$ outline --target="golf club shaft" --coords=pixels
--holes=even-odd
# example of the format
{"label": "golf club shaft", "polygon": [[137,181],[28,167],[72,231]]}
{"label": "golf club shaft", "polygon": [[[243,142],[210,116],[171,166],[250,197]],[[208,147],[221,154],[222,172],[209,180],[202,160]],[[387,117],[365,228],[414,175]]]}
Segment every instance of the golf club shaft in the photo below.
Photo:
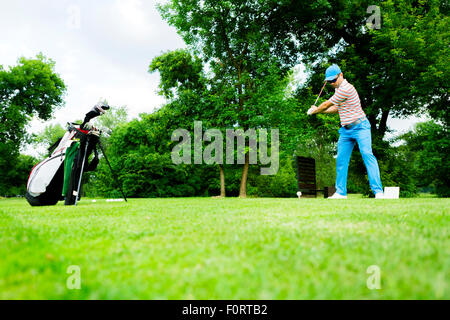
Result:
{"label": "golf club shaft", "polygon": [[326,84],[326,81],[325,81],[323,86],[314,104],[315,106],[317,102]]}
{"label": "golf club shaft", "polygon": [[[111,171],[111,173],[115,181],[118,182],[118,180],[109,162],[103,147],[99,140],[98,144],[107,163]],[[124,193],[120,184],[118,183],[119,188],[125,201],[127,202],[127,199]]]}

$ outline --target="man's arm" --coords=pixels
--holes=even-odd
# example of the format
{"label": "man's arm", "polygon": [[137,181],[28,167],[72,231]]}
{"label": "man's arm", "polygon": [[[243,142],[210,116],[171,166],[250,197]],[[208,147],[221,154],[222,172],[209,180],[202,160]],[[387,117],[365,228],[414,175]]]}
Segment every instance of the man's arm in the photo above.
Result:
{"label": "man's arm", "polygon": [[324,111],[322,112],[325,113],[329,114],[334,113],[338,113],[338,107],[335,105],[333,105]]}
{"label": "man's arm", "polygon": [[[310,114],[315,114],[323,112],[332,106],[333,106],[333,103],[330,101],[328,100],[324,102],[318,107],[312,108],[315,106],[310,107],[313,109]],[[333,113],[331,112],[326,112],[329,113]],[[337,112],[337,109],[336,110]]]}

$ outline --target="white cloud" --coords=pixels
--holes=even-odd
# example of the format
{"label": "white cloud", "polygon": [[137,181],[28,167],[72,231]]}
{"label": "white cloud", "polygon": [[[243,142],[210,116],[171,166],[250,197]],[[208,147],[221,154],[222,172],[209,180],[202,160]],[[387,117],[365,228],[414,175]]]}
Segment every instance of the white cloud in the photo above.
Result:
{"label": "white cloud", "polygon": [[115,26],[119,32],[139,41],[155,37],[156,31],[152,24],[149,16],[144,9],[142,0],[115,0],[112,10],[112,17],[116,22]]}
{"label": "white cloud", "polygon": [[388,128],[393,131],[386,133],[385,140],[387,140],[396,137],[413,129],[415,124],[419,122],[423,122],[431,120],[430,116],[424,115],[420,116],[411,116],[407,118],[399,119],[401,118],[393,118],[390,116],[388,117],[387,124]]}
{"label": "white cloud", "polygon": [[[53,120],[45,122],[34,119],[30,124],[30,132],[39,132],[48,124],[61,124],[83,118],[85,113],[101,98],[107,99],[110,104],[119,106],[127,105],[131,119],[141,113],[150,112],[164,103],[163,98],[156,94],[159,81],[159,74],[148,74],[148,67],[151,60],[163,52],[185,46],[175,29],[163,21],[155,7],[157,1],[126,0],[100,0],[96,1],[74,0],[53,1],[49,0],[30,1],[24,0],[10,1],[0,0],[0,30],[2,30],[2,41],[0,45],[0,64],[5,67],[16,64],[18,57],[34,57],[39,51],[56,62],[55,68],[66,84],[65,106],[55,111]],[[25,152],[37,155],[29,146]]]}

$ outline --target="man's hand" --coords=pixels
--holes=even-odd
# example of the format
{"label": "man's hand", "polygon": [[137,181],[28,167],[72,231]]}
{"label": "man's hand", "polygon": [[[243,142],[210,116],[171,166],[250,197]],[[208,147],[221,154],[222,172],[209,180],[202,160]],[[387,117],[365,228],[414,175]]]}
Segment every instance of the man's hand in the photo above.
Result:
{"label": "man's hand", "polygon": [[313,105],[313,107],[312,105],[308,111],[307,110],[307,115],[311,115],[315,113],[316,113],[316,112],[318,108],[319,107],[317,107]]}

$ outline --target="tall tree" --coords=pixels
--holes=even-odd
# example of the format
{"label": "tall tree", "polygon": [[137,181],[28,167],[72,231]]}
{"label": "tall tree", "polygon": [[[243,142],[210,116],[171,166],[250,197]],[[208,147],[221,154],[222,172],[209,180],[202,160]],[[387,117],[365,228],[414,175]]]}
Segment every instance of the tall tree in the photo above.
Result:
{"label": "tall tree", "polygon": [[[198,57],[191,54],[188,50],[180,49],[165,53],[153,59],[149,68],[150,73],[159,71],[161,80],[159,94],[165,97],[170,102],[163,107],[171,110],[174,120],[172,124],[172,130],[179,128],[191,128],[195,121],[201,120],[203,128],[223,128],[224,126],[220,119],[217,115],[210,112],[213,108],[214,101],[212,93],[210,89],[215,80],[208,79],[204,72],[202,60]],[[218,164],[220,179],[220,197],[226,197],[224,165]]]}
{"label": "tall tree", "polygon": [[30,121],[34,115],[43,120],[49,119],[55,109],[63,104],[63,95],[66,89],[63,81],[54,70],[55,62],[40,54],[34,59],[20,58],[16,66],[5,69],[0,65],[0,171],[4,172],[8,167],[9,163],[19,154],[19,149],[22,143],[29,138],[26,131],[26,125]]}
{"label": "tall tree", "polygon": [[40,54],[34,59],[19,58],[18,65],[5,70],[1,65],[0,67],[0,132],[2,132],[0,139],[0,143],[12,143],[17,148],[26,136],[25,126],[34,115],[43,120],[48,120],[55,108],[63,104],[63,95],[66,89],[63,81],[54,71],[55,62]]}
{"label": "tall tree", "polygon": [[[448,63],[450,35],[448,2],[436,0],[392,0],[382,1],[354,0],[316,1],[312,2],[287,0],[282,2],[277,10],[273,11],[270,24],[274,38],[282,36],[283,32],[292,33],[297,44],[291,55],[301,54],[303,62],[310,65],[310,76],[307,85],[314,81],[316,87],[323,79],[314,78],[314,74],[322,74],[328,64],[336,62],[341,66],[345,76],[358,90],[363,107],[371,123],[375,138],[381,141],[387,130],[387,121],[389,117],[402,117],[425,112],[448,123],[450,118],[446,111],[449,100],[449,85],[445,78],[450,72],[450,67]],[[379,17],[380,26],[366,26],[367,22],[374,22]],[[371,17],[378,10],[372,5],[378,5],[380,16]]]}
{"label": "tall tree", "polygon": [[[209,110],[211,115],[215,117],[217,122],[228,128],[234,127],[246,130],[250,128],[266,127],[270,125],[267,121],[267,117],[277,106],[277,101],[271,98],[274,89],[279,89],[279,83],[283,81],[291,65],[283,62],[291,61],[287,55],[285,60],[276,58],[272,51],[283,45],[284,39],[273,38],[270,34],[268,18],[277,1],[257,1],[239,0],[235,1],[199,0],[174,0],[159,6],[162,17],[175,27],[188,45],[195,50],[210,67],[214,75],[214,81],[210,88],[211,92],[214,96],[214,102]],[[249,160],[248,148],[246,148],[240,188],[240,197],[246,197]]]}

